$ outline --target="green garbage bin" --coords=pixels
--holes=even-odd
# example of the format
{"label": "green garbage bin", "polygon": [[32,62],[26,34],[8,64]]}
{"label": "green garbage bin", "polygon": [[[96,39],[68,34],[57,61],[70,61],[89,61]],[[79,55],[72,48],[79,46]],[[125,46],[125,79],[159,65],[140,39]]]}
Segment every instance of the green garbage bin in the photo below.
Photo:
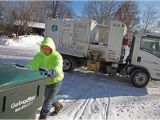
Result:
{"label": "green garbage bin", "polygon": [[37,109],[42,105],[44,93],[45,86],[47,79],[47,77],[43,76],[41,76],[39,72],[34,72],[28,69],[17,67],[16,65],[8,63],[0,63],[0,119],[34,119],[36,114],[35,114]]}

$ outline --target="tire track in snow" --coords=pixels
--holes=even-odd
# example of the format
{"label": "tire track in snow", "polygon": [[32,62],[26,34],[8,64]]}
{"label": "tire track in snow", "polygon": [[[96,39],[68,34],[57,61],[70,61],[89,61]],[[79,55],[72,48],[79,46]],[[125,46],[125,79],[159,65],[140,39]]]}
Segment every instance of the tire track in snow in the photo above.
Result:
{"label": "tire track in snow", "polygon": [[107,97],[105,98],[101,98],[91,99],[93,98],[89,99],[89,100],[85,107],[84,106],[83,112],[80,118],[78,119],[81,120],[103,120],[107,119],[107,114],[106,116],[108,105],[108,99]]}
{"label": "tire track in snow", "polygon": [[110,97],[108,97],[108,104],[106,112],[106,120],[108,120],[109,111],[110,103]]}
{"label": "tire track in snow", "polygon": [[[106,115],[108,108],[108,97],[104,97],[106,98],[91,98],[74,100],[70,99],[63,101],[64,103],[64,107],[62,111],[61,111],[59,116],[58,119],[63,119],[64,115],[66,119],[73,120],[100,120],[104,119],[103,120],[107,118],[107,115]],[[90,92],[85,93],[83,96],[88,96],[89,93],[90,95]],[[94,94],[93,91],[92,94]]]}
{"label": "tire track in snow", "polygon": [[78,108],[75,115],[73,120],[77,120],[81,119],[82,115],[83,115],[86,108],[90,100],[88,99],[86,100],[84,100],[83,104]]}
{"label": "tire track in snow", "polygon": [[73,119],[74,120],[91,120],[104,119],[102,120],[106,119],[107,115],[106,117],[106,113],[108,106],[107,108],[108,104],[108,100],[107,99],[109,98],[97,98],[95,99],[91,98],[86,100],[80,100],[84,102],[78,107],[76,111],[75,116]]}

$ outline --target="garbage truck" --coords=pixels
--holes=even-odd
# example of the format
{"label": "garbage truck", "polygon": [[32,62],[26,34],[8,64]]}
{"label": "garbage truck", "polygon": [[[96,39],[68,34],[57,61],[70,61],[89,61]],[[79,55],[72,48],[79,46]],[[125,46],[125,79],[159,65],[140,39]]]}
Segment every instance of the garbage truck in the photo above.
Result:
{"label": "garbage truck", "polygon": [[123,22],[119,21],[110,21],[108,25],[102,25],[93,20],[85,20],[63,19],[47,19],[45,25],[45,36],[53,38],[57,49],[63,57],[64,63],[64,71],[73,71],[77,67],[86,66],[88,70],[91,70],[97,72],[101,72],[107,74],[111,74],[116,75],[116,73],[122,73],[130,77],[132,82],[134,86],[139,87],[143,87],[147,85],[150,79],[160,79],[160,60],[159,56],[160,36],[156,35],[133,35],[133,39],[130,47],[126,46],[124,48],[124,40],[127,33],[127,27]]}

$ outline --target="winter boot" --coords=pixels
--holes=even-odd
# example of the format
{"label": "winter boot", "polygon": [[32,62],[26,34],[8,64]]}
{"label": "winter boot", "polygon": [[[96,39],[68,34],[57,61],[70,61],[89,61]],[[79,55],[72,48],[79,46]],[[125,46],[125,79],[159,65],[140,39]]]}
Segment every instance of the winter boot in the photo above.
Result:
{"label": "winter boot", "polygon": [[41,116],[40,114],[39,119],[40,120],[47,120],[47,116]]}
{"label": "winter boot", "polygon": [[63,107],[63,105],[59,102],[55,103],[52,105],[56,108],[55,109],[51,114],[51,116],[54,116],[58,114],[59,112]]}

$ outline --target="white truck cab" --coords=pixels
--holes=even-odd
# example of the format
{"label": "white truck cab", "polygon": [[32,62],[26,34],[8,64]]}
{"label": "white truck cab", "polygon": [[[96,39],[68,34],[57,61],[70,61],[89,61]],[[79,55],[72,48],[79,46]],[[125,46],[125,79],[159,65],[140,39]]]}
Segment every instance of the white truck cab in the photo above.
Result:
{"label": "white truck cab", "polygon": [[160,81],[160,36],[155,34],[151,34],[147,35],[136,35],[133,40],[132,43],[133,45],[130,52],[131,56],[130,55],[130,60],[131,64],[129,68],[130,73],[133,84],[138,87],[142,87],[148,84],[149,80],[152,79],[159,79]]}

